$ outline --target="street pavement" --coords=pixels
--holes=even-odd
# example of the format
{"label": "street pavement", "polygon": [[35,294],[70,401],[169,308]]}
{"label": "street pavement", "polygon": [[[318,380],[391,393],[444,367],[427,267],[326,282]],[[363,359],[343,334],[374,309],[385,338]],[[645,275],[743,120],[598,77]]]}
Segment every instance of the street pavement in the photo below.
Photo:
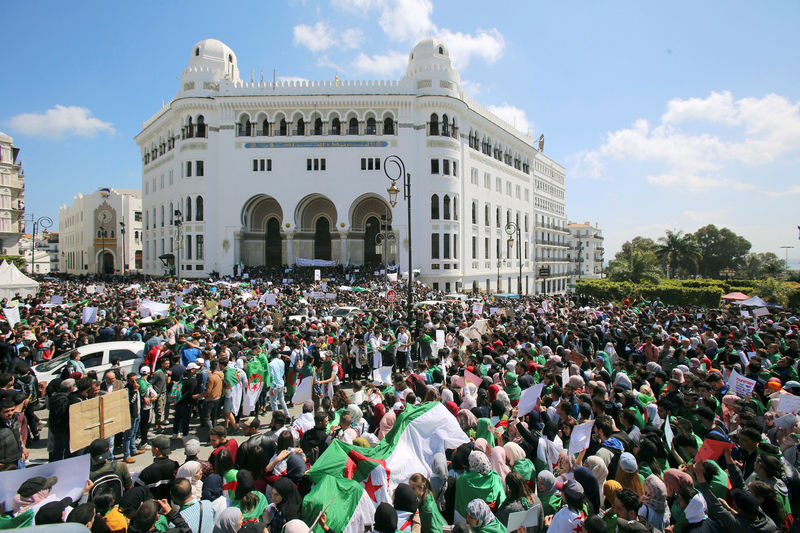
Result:
{"label": "street pavement", "polygon": [[[30,454],[27,465],[32,466],[48,462],[48,452],[47,448],[48,436],[48,429],[47,422],[49,415],[47,408],[35,412],[45,424],[40,426],[40,442],[31,442],[29,448]],[[208,430],[199,428],[199,421],[196,416],[190,425],[190,435],[197,436],[201,444],[201,451],[198,456],[202,459],[208,459],[213,449],[208,442]],[[136,463],[127,464],[130,473],[140,472],[154,460],[149,447],[144,453],[135,457]],[[175,438],[171,441],[172,447],[171,458],[181,464],[185,461],[185,454],[183,446],[183,440]],[[272,416],[271,411],[259,417],[261,432],[267,429]],[[295,418],[302,413],[302,405],[289,406],[290,417]],[[241,443],[249,438],[244,435],[241,429],[228,437],[230,437]],[[242,417],[239,424],[240,428],[248,426],[254,417]],[[172,437],[172,416],[170,416],[170,424],[162,434]],[[123,456],[119,447],[115,456],[115,460],[122,460]],[[159,435],[151,430],[151,436]]]}

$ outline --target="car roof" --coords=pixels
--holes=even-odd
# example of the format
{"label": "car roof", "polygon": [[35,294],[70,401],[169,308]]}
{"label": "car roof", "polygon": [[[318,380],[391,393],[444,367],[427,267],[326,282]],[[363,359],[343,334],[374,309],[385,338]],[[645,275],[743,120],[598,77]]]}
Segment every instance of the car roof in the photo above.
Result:
{"label": "car roof", "polygon": [[139,351],[144,349],[145,343],[140,341],[113,341],[109,342],[97,343],[84,345],[77,348],[78,352],[82,354],[108,350],[127,349],[134,351]]}

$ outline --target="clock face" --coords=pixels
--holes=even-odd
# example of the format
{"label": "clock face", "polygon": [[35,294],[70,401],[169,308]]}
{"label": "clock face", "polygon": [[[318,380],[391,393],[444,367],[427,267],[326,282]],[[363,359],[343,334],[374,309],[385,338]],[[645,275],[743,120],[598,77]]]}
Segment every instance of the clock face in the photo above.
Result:
{"label": "clock face", "polygon": [[112,217],[112,214],[110,210],[105,209],[98,211],[98,221],[102,223],[106,223],[110,221]]}

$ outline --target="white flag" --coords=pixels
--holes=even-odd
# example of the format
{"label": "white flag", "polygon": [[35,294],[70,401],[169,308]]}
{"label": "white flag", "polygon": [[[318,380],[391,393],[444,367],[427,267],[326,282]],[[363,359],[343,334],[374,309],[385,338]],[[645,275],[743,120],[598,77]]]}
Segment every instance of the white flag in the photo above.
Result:
{"label": "white flag", "polygon": [[301,404],[306,401],[312,399],[312,383],[313,381],[312,376],[305,376],[301,381],[296,387],[295,391],[292,398],[292,402],[295,404]]}
{"label": "white flag", "polygon": [[18,307],[14,307],[10,308],[4,308],[3,311],[10,328],[12,328],[20,322],[20,315]]}

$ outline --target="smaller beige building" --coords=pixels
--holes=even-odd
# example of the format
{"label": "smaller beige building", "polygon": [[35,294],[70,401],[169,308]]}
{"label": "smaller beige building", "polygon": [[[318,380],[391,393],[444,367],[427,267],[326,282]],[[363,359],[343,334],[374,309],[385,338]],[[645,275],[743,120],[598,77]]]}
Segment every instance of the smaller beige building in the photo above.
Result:
{"label": "smaller beige building", "polygon": [[18,243],[25,229],[24,215],[25,211],[24,194],[25,184],[25,177],[19,159],[20,148],[14,146],[12,137],[0,132],[0,254],[19,255]]}
{"label": "smaller beige building", "polygon": [[597,222],[593,227],[589,222],[582,223],[570,222],[566,225],[569,232],[568,245],[568,252],[569,268],[571,283],[580,278],[601,278],[604,259],[604,238]]}
{"label": "smaller beige building", "polygon": [[59,210],[59,271],[71,274],[118,274],[140,272],[142,268],[142,210],[141,191],[137,189],[124,189],[102,188],[90,194],[79,194],[73,198],[73,203],[69,206],[63,205]]}

